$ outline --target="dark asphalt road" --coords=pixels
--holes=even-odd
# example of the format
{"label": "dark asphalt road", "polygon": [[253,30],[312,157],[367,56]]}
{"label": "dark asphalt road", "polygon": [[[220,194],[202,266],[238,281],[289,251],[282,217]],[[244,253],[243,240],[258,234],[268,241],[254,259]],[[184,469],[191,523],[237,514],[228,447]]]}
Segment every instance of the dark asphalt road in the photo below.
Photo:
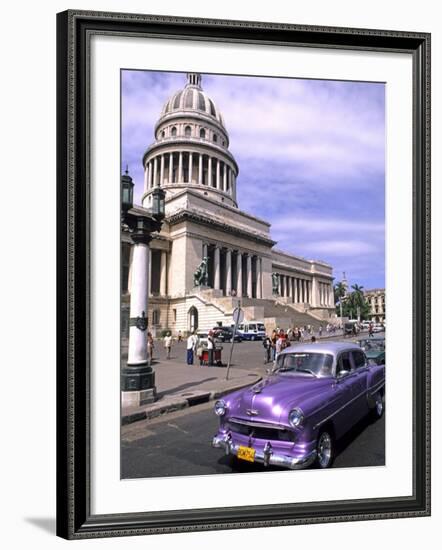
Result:
{"label": "dark asphalt road", "polygon": [[[218,420],[212,411],[213,402],[186,409],[154,420],[138,422],[123,428],[121,451],[122,478],[158,477],[188,475],[197,475],[242,472],[256,472],[264,470],[262,465],[236,461],[232,463],[230,459],[222,454],[222,450],[211,448],[212,436],[216,433]],[[337,454],[333,467],[378,466],[385,464],[385,417],[373,423],[367,419],[362,422],[337,443]],[[278,470],[274,467],[266,469]]]}

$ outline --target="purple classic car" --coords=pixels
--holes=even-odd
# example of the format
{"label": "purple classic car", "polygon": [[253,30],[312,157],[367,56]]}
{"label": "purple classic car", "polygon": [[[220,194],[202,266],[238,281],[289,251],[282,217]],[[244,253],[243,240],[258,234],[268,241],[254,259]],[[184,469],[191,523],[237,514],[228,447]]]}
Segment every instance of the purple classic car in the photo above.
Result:
{"label": "purple classic car", "polygon": [[320,468],[330,467],[334,459],[335,441],[366,415],[371,414],[375,417],[381,417],[384,409],[385,365],[370,365],[362,349],[356,344],[340,342],[325,343],[297,344],[285,349],[279,356],[275,367],[269,376],[253,386],[230,394],[215,403],[215,412],[220,418],[219,430],[212,442],[212,446],[224,449],[225,453],[243,460],[295,469],[305,468],[315,463]]}

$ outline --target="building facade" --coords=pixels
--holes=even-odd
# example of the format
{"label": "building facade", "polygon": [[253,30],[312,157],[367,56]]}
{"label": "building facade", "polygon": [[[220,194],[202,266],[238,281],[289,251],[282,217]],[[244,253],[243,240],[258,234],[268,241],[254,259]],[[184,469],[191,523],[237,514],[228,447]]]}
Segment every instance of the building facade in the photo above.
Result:
{"label": "building facade", "polygon": [[[305,313],[305,320],[329,319],[334,313],[333,278],[332,267],[324,262],[306,259],[277,249],[270,233],[270,223],[240,209],[237,200],[238,165],[229,149],[229,136],[221,113],[202,88],[200,74],[191,73],[184,88],[176,93],[166,102],[154,129],[154,141],[143,155],[144,179],[143,207],[151,208],[152,192],[157,185],[166,192],[166,217],[161,231],[150,243],[149,324],[154,333],[168,328],[172,333],[211,328],[219,323],[231,325],[233,308],[240,299],[247,318],[261,320],[278,317],[283,311],[289,319]],[[131,283],[131,251],[128,237],[122,233],[122,259],[123,295],[130,293]],[[206,258],[208,272],[207,285],[195,286],[194,273]]]}
{"label": "building facade", "polygon": [[382,323],[385,322],[385,317],[386,313],[385,306],[385,289],[373,289],[364,291],[364,296],[370,306],[370,320],[374,322],[378,322]]}

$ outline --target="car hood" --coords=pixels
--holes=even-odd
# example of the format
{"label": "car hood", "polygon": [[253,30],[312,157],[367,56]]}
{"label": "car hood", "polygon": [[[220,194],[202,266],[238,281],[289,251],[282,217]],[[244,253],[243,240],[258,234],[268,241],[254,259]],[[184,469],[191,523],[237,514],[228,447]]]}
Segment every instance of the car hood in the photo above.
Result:
{"label": "car hood", "polygon": [[318,378],[307,375],[281,375],[275,374],[251,387],[236,393],[229,401],[229,411],[231,416],[244,419],[287,424],[288,413],[295,407],[301,407],[306,415],[309,411],[302,407],[308,405],[309,409],[322,399],[323,392],[329,389],[332,383],[331,378]]}

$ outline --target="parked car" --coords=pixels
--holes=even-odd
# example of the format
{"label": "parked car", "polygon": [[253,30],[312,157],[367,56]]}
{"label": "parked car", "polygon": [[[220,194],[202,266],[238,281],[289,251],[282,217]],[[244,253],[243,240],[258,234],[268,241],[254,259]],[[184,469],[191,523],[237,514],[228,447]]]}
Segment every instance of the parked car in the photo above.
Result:
{"label": "parked car", "polygon": [[385,330],[385,328],[383,324],[381,323],[375,323],[373,326],[373,332],[376,333],[384,332]]}
{"label": "parked car", "polygon": [[[213,328],[215,339],[221,342],[231,342],[233,337],[233,329],[229,327],[218,327],[220,326]],[[238,331],[235,335],[235,342],[241,342],[242,338]]]}
{"label": "parked car", "polygon": [[363,350],[368,360],[375,363],[379,365],[385,365],[385,360],[386,356],[385,351],[385,338],[375,337],[370,338],[362,339],[358,340],[359,345]]}
{"label": "parked car", "polygon": [[385,366],[370,365],[362,349],[352,342],[328,342],[309,344],[295,344],[280,353],[275,368],[269,377],[251,387],[231,393],[215,403],[214,411],[220,418],[219,430],[211,442],[214,447],[223,449],[226,454],[247,461],[296,469],[305,468],[316,463],[321,468],[331,467],[334,458],[336,440],[369,413],[378,418],[382,416],[384,408]]}
{"label": "parked car", "polygon": [[265,327],[262,322],[244,322],[239,325],[237,331],[243,340],[249,340],[253,341],[257,340],[261,340],[266,337]]}

